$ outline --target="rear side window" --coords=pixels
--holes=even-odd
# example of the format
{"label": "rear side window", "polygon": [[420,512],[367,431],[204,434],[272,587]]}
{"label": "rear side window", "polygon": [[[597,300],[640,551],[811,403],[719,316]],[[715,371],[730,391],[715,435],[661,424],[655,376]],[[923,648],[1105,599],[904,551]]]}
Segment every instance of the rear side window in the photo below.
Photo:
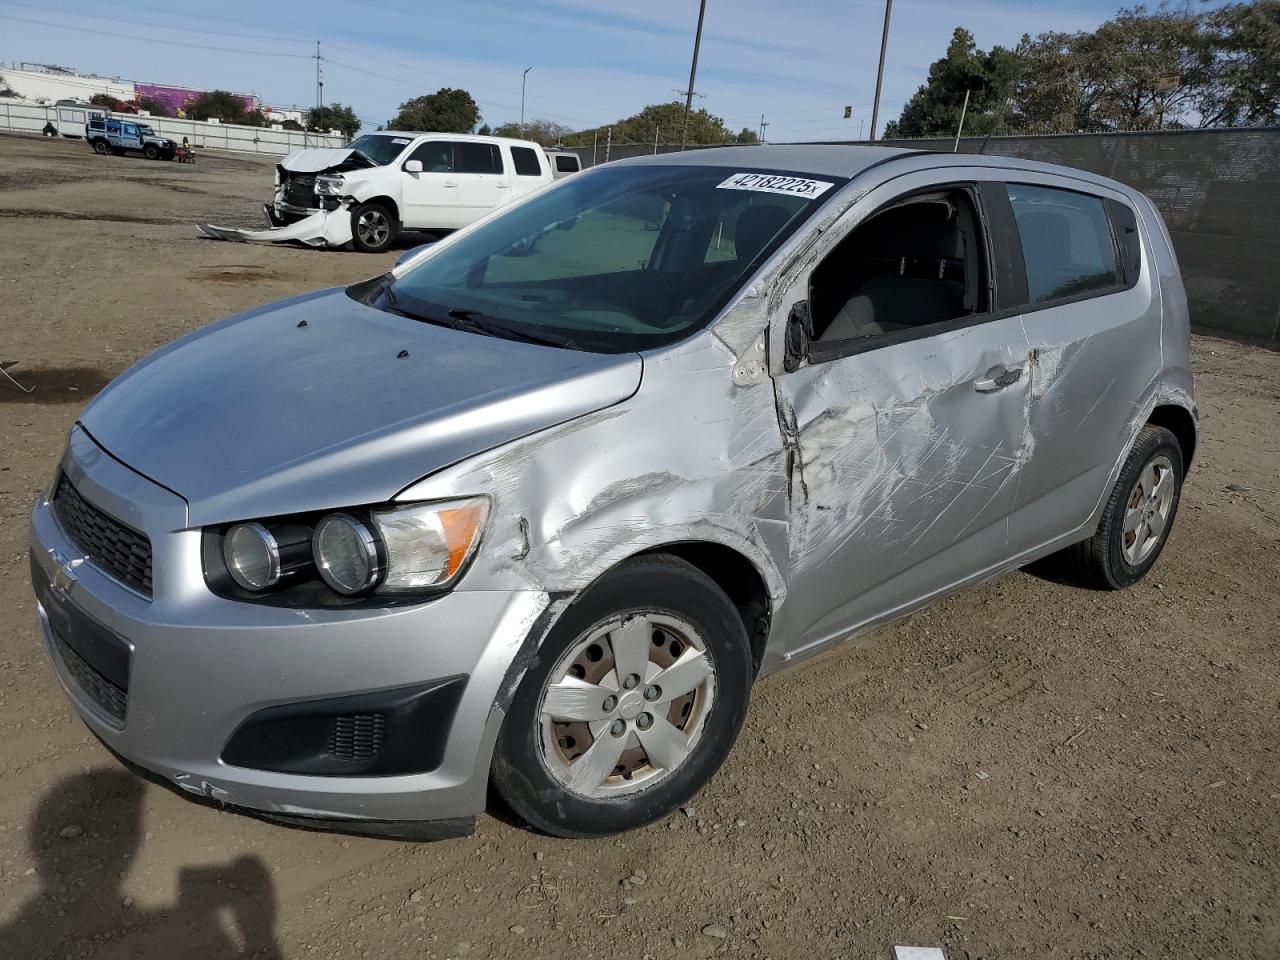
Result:
{"label": "rear side window", "polygon": [[1116,248],[1103,200],[1095,196],[1066,190],[1010,183],[1007,189],[1023,250],[1030,303],[1039,303],[1076,296],[1119,285],[1121,281],[1117,261]]}
{"label": "rear side window", "polygon": [[1134,284],[1140,275],[1141,255],[1141,244],[1135,212],[1128,205],[1109,199],[1107,204],[1120,253],[1120,264],[1124,282],[1128,285]]}
{"label": "rear side window", "polygon": [[480,142],[455,142],[453,146],[454,150],[454,171],[460,173],[483,174],[500,174],[504,171],[500,149],[496,144]]}
{"label": "rear side window", "polygon": [[579,158],[575,156],[559,155],[555,157],[555,167],[557,172],[566,173],[575,172],[580,169]]}
{"label": "rear side window", "polygon": [[542,172],[535,150],[525,147],[512,146],[511,151],[516,174],[520,176],[540,176]]}

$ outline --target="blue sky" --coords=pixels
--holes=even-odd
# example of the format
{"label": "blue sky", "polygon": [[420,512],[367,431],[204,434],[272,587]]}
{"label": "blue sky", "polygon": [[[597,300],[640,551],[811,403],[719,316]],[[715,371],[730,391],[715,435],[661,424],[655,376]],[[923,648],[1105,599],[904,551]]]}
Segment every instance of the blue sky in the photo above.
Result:
{"label": "blue sky", "polygon": [[[449,85],[470,89],[488,123],[519,119],[522,69],[530,67],[526,113],[585,129],[632,113],[649,103],[672,99],[687,85],[698,0],[646,0],[642,3],[512,0],[357,0],[173,2],[154,0],[0,2],[0,60],[51,63],[136,80],[252,91],[269,103],[311,105],[315,98],[314,42],[322,40],[326,101],[348,103],[371,128],[391,117],[404,99]],[[708,0],[695,100],[736,129],[756,126],[765,113],[770,141],[855,137],[870,114],[884,6],[882,0]],[[980,47],[1014,44],[1023,33],[1091,28],[1116,13],[1120,0],[1042,0],[1035,2],[949,0],[896,0],[894,7],[880,123],[895,117],[960,24],[973,31]],[[851,122],[840,119],[845,104],[854,106]]]}

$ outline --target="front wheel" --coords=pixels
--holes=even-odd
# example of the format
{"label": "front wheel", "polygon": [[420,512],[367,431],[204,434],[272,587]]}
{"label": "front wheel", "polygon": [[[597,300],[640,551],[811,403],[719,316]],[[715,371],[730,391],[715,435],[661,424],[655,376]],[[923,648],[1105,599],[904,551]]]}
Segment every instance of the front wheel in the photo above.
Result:
{"label": "front wheel", "polygon": [[1122,468],[1105,507],[1099,526],[1092,537],[1063,551],[1063,558],[1076,578],[1092,586],[1113,590],[1125,588],[1137,582],[1151,569],[1166,543],[1176,515],[1184,472],[1182,450],[1174,434],[1165,428],[1147,424],[1139,434]]}
{"label": "front wheel", "polygon": [[150,160],[157,160],[159,157],[159,149],[153,144],[146,144],[143,151],[146,158]]}
{"label": "front wheel", "polygon": [[599,837],[631,829],[659,820],[692,797],[715,772],[733,745],[747,710],[752,680],[751,659],[744,621],[730,600],[709,577],[683,561],[664,554],[630,560],[605,576],[567,610],[549,634],[515,694],[496,744],[492,778],[502,796],[516,813],[537,830],[563,837]]}
{"label": "front wheel", "polygon": [[355,249],[362,252],[379,253],[388,249],[399,234],[399,223],[388,208],[382,204],[374,202],[357,205],[352,212],[352,238]]}

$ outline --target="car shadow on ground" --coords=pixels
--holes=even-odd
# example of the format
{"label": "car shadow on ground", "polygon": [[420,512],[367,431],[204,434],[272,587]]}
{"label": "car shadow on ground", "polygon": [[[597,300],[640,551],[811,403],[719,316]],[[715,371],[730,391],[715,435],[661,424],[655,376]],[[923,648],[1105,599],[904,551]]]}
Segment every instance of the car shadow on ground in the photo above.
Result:
{"label": "car shadow on ground", "polygon": [[146,784],[131,774],[119,769],[98,769],[66,778],[43,796],[29,826],[28,842],[39,887],[0,930],[0,953],[13,960],[69,956],[86,957],[280,958],[281,952],[275,935],[275,893],[265,864],[256,856],[242,856],[223,865],[184,867],[178,871],[175,902],[154,908],[136,906],[124,883],[142,841],[142,803]]}

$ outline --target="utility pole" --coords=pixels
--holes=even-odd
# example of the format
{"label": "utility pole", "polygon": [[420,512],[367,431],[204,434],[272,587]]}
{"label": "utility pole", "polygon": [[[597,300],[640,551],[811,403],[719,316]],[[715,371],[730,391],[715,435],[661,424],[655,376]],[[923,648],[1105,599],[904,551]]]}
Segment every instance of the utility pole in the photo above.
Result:
{"label": "utility pole", "polygon": [[706,0],[700,0],[700,6],[694,43],[689,83],[686,93],[686,99],[681,140],[681,152],[686,148],[689,119],[695,88],[696,75],[706,4]]}
{"label": "utility pole", "polygon": [[534,68],[530,66],[523,71],[522,78],[521,113],[520,118],[520,129],[521,137],[523,137],[525,132],[525,101],[527,78],[527,74]]}
{"label": "utility pole", "polygon": [[966,88],[965,96],[953,146],[953,153],[958,152],[958,145],[967,111],[967,107],[970,97],[970,90]]}
{"label": "utility pole", "polygon": [[653,153],[656,155],[658,151],[659,135],[659,127],[655,126],[654,146]]}
{"label": "utility pole", "polygon": [[[323,87],[321,47],[320,46],[321,42],[316,40],[316,51],[314,55],[316,70],[316,107],[318,111],[323,105]],[[316,129],[317,136],[319,136],[319,129],[318,125],[321,114],[317,113],[312,124]],[[306,138],[304,125],[304,145]]]}
{"label": "utility pole", "polygon": [[759,127],[758,140],[763,143],[765,136],[765,132],[769,124],[765,119],[765,115],[762,113]]}
{"label": "utility pole", "polygon": [[870,129],[870,140],[875,142],[877,134],[877,126],[882,87],[883,76],[892,7],[892,0],[886,0],[885,14],[879,60],[874,101]]}

